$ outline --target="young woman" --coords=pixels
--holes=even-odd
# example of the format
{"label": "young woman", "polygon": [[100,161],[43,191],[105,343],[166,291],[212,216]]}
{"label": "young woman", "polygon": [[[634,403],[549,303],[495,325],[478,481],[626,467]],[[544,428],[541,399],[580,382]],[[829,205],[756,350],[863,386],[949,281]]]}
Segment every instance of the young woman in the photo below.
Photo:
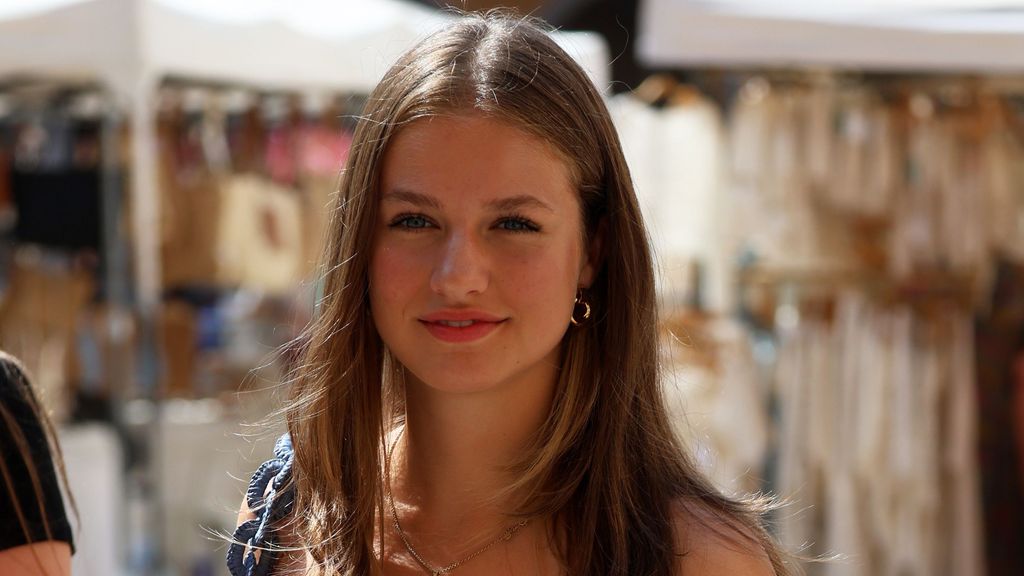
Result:
{"label": "young woman", "polygon": [[787,573],[781,554],[761,527],[755,506],[724,498],[702,477],[672,432],[659,387],[654,280],[648,240],[614,127],[600,95],[580,68],[534,23],[500,14],[466,17],[405,53],[371,95],[346,167],[325,255],[324,290],[294,382],[294,400],[287,412],[289,435],[277,444],[277,457],[260,468],[250,486],[227,562],[235,574],[319,573],[323,574],[762,575]]}
{"label": "young woman", "polygon": [[73,548],[71,529],[65,510],[58,481],[58,473],[66,488],[61,455],[52,426],[40,407],[21,366],[13,357],[0,351],[0,574],[55,576],[70,574],[70,561]]}

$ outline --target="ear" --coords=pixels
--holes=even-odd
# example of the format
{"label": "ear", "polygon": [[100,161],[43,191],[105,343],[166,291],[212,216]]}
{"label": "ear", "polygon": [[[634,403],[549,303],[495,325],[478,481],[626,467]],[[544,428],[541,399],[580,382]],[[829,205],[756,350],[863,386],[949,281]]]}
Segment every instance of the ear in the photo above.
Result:
{"label": "ear", "polygon": [[586,258],[581,269],[579,278],[578,285],[584,288],[589,288],[594,281],[605,259],[604,256],[605,241],[607,233],[607,220],[602,218],[591,236],[587,250]]}

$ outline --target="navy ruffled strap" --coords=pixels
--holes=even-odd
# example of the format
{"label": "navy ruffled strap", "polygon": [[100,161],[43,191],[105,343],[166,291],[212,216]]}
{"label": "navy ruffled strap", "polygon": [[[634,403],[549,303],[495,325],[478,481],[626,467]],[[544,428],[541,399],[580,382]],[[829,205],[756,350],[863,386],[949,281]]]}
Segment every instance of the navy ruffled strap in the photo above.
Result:
{"label": "navy ruffled strap", "polygon": [[[246,501],[249,508],[257,517],[240,524],[236,529],[227,553],[227,566],[232,576],[267,576],[274,564],[275,554],[269,549],[278,543],[272,528],[275,523],[289,514],[294,503],[294,487],[282,490],[290,478],[293,460],[293,451],[290,436],[285,434],[276,442],[274,450],[275,457],[261,465],[254,474],[247,490]],[[255,552],[261,548],[258,560]]]}

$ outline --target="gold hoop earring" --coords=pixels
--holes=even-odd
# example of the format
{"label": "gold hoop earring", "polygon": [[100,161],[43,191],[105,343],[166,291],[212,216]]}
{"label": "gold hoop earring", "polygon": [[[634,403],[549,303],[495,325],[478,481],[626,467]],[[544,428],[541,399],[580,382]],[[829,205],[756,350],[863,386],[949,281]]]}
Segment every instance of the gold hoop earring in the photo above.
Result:
{"label": "gold hoop earring", "polygon": [[[576,295],[572,312],[570,318],[571,323],[575,326],[579,326],[588,320],[591,315],[591,305],[584,297],[582,288],[579,288]],[[582,306],[584,309],[582,318],[578,320],[576,316],[577,309]]]}

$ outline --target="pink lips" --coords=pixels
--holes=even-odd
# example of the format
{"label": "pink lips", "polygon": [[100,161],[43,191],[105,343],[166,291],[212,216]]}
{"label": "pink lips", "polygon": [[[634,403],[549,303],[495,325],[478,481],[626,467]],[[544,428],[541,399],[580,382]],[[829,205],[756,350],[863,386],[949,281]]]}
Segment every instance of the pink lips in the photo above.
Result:
{"label": "pink lips", "polygon": [[[417,318],[432,335],[442,341],[452,343],[463,343],[475,341],[489,334],[498,328],[507,319],[478,311],[472,310],[442,310]],[[455,322],[465,324],[468,320],[470,324],[463,326],[453,326],[445,323],[451,323]]]}

